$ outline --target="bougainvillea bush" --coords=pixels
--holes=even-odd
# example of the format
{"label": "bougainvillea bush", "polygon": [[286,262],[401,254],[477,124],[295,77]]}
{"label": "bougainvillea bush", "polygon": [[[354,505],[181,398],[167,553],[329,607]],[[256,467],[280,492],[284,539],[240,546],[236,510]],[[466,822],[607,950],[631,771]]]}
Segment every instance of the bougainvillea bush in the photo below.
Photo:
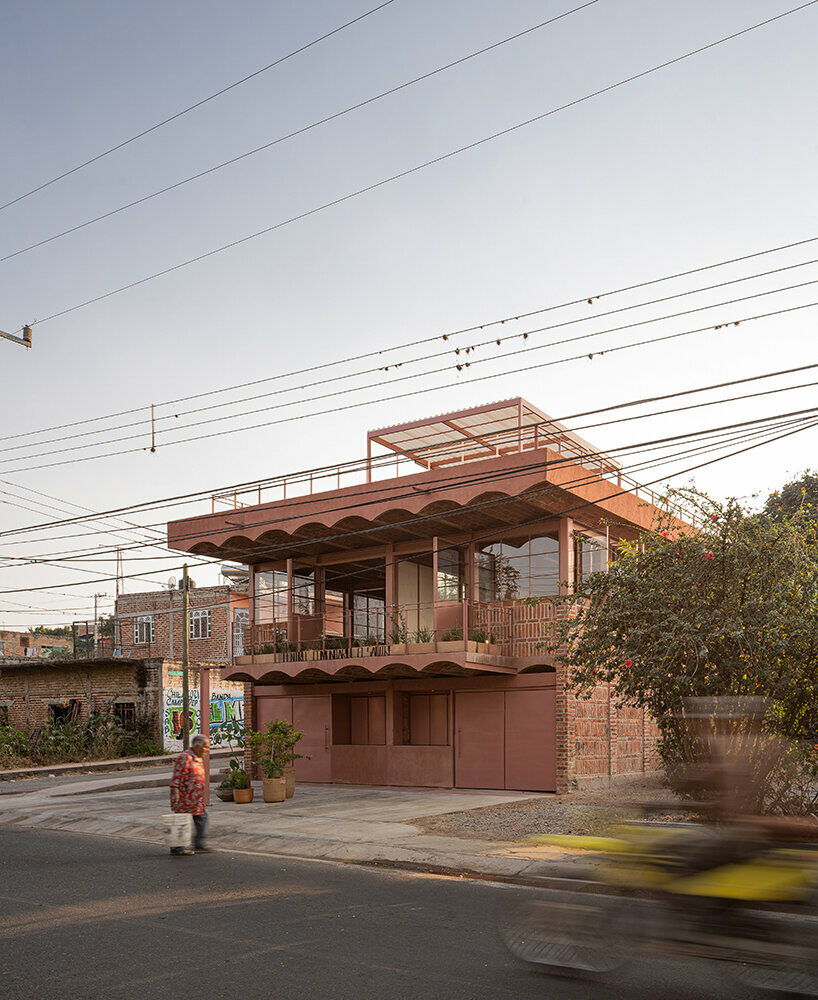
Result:
{"label": "bougainvillea bush", "polygon": [[818,679],[818,544],[815,520],[805,506],[778,518],[747,510],[735,502],[720,504],[699,493],[684,490],[684,500],[697,506],[700,514],[696,529],[681,532],[667,520],[635,542],[621,546],[608,572],[593,574],[572,598],[575,615],[561,622],[554,645],[568,669],[570,683],[579,696],[588,695],[596,684],[609,681],[618,696],[645,709],[659,722],[659,753],[667,770],[689,761],[698,749],[690,743],[683,713],[684,699],[692,697],[763,696],[769,705],[765,725],[804,750],[816,739]]}

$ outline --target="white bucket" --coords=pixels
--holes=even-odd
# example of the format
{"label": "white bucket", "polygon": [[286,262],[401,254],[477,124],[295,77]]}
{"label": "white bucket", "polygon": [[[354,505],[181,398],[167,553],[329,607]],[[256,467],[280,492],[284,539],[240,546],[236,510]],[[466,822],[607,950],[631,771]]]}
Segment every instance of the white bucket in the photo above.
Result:
{"label": "white bucket", "polygon": [[162,815],[164,833],[166,838],[166,843],[169,848],[190,848],[192,840],[192,816],[187,813],[172,813]]}

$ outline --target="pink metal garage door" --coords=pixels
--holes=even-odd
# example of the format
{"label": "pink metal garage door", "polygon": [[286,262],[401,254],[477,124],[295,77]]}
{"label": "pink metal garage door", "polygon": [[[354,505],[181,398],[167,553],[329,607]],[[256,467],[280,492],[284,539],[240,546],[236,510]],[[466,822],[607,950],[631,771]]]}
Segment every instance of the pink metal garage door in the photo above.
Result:
{"label": "pink metal garage door", "polygon": [[455,782],[457,787],[474,788],[504,788],[504,731],[505,697],[502,692],[456,692],[455,699]]}
{"label": "pink metal garage door", "polygon": [[293,697],[293,724],[303,730],[305,734],[297,749],[300,753],[309,756],[310,760],[302,759],[295,762],[295,772],[296,780],[323,782],[331,782],[331,709],[329,696],[317,697]]}
{"label": "pink metal garage door", "polygon": [[515,691],[505,692],[505,787],[510,789],[537,791],[554,791],[556,786],[555,693],[554,688],[545,690]]}

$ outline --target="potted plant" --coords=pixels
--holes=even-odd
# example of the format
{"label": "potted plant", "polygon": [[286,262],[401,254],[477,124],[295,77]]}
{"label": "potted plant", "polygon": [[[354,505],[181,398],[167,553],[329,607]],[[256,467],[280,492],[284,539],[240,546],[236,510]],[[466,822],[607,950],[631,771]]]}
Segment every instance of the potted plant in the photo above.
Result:
{"label": "potted plant", "polygon": [[434,636],[431,630],[426,627],[421,627],[411,636],[411,640],[407,645],[407,653],[413,654],[430,652],[434,652]]}
{"label": "potted plant", "polygon": [[265,774],[263,781],[263,797],[265,802],[280,802],[294,794],[294,771],[292,766],[295,760],[305,756],[295,752],[296,745],[303,737],[303,732],[285,720],[277,719],[271,721],[264,730],[247,733],[247,742],[253,748],[255,758]]}
{"label": "potted plant", "polygon": [[249,776],[245,770],[239,766],[232,770],[231,778],[233,790],[233,798],[236,803],[252,803],[254,794]]}
{"label": "potted plant", "polygon": [[467,648],[463,640],[463,633],[461,628],[452,627],[445,630],[440,637],[437,647],[438,651],[447,652],[461,651]]}

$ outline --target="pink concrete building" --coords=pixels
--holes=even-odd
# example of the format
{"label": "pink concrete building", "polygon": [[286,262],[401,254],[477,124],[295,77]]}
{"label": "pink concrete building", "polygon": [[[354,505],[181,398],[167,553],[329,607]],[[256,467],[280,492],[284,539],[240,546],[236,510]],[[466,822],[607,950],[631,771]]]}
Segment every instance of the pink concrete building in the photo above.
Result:
{"label": "pink concrete building", "polygon": [[297,723],[306,731],[295,773],[300,781],[554,791],[654,768],[654,726],[640,711],[616,704],[602,686],[589,701],[576,702],[547,647],[552,624],[565,610],[561,599],[587,573],[605,569],[620,541],[637,537],[659,515],[658,498],[625,477],[617,463],[525,401],[515,399],[369,432],[367,460],[321,473],[334,488],[322,489],[317,473],[279,483],[279,499],[231,495],[231,510],[204,515],[168,524],[169,546],[245,564],[250,568],[250,620],[243,654],[224,677],[246,681],[245,722],[255,728],[278,716]]}

